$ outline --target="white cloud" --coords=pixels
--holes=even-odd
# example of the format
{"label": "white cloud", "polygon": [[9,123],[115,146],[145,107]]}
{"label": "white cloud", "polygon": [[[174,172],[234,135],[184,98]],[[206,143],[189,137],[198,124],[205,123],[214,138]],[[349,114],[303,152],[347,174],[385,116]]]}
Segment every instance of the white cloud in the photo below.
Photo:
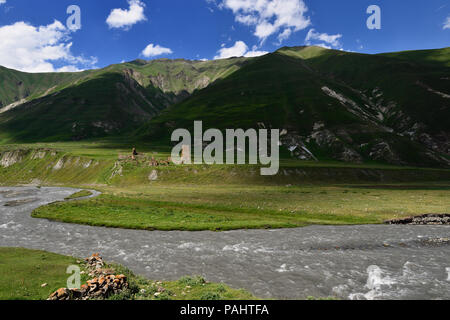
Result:
{"label": "white cloud", "polygon": [[106,22],[110,28],[122,28],[128,30],[132,26],[137,23],[146,20],[146,17],[144,13],[145,4],[139,0],[128,0],[129,6],[129,10],[123,9],[113,9],[107,19]]}
{"label": "white cloud", "polygon": [[278,38],[278,44],[281,44],[283,41],[288,39],[292,33],[292,30],[290,28],[286,28],[283,32],[279,34],[277,38]]}
{"label": "white cloud", "polygon": [[248,46],[242,41],[237,41],[232,47],[228,48],[223,47],[223,48],[218,51],[218,55],[213,58],[215,59],[224,59],[232,57],[240,57],[244,55],[248,50]]}
{"label": "white cloud", "polygon": [[[220,9],[224,8],[223,7],[223,5],[220,1],[222,0],[206,0],[207,4],[210,5],[214,5]],[[214,12],[214,10],[212,8],[208,7],[208,9],[210,12]]]}
{"label": "white cloud", "polygon": [[7,3],[6,2],[6,0],[0,0],[0,5]]}
{"label": "white cloud", "polygon": [[331,46],[327,45],[324,43],[318,43],[313,45],[327,49],[333,49]]}
{"label": "white cloud", "polygon": [[59,72],[78,72],[83,70],[78,68],[78,67],[71,65],[67,66],[65,66],[57,69],[56,71]]}
{"label": "white cloud", "polygon": [[158,45],[150,44],[140,53],[145,57],[150,58],[148,57],[153,57],[165,54],[171,54],[174,52],[169,48],[165,48]]}
{"label": "white cloud", "polygon": [[[52,72],[72,70],[79,70],[77,65],[89,66],[91,67],[97,63],[97,59],[94,57],[87,59],[80,56],[73,56],[71,53],[72,42],[70,42],[70,31],[60,22],[56,20],[50,25],[36,27],[24,22],[17,22],[13,24],[0,27],[0,65],[17,70],[28,72]],[[58,69],[54,67],[54,62],[64,62],[69,64]]]}
{"label": "white cloud", "polygon": [[248,58],[255,57],[256,57],[268,54],[270,52],[264,51],[249,51],[245,53],[244,57],[250,57]]}
{"label": "white cloud", "polygon": [[[254,34],[263,42],[270,36],[277,33],[283,28],[282,35],[279,35],[279,39],[285,40],[294,32],[307,28],[311,23],[309,17],[304,16],[308,10],[303,0],[224,0],[221,4],[221,8],[227,8],[233,11],[236,21],[245,25],[251,26],[255,28]],[[285,31],[289,29],[291,31]]]}
{"label": "white cloud", "polygon": [[255,57],[267,54],[269,52],[263,51],[257,51],[255,47],[250,51],[249,50],[248,46],[242,41],[236,41],[234,45],[231,47],[227,48],[223,47],[218,51],[218,55],[214,57],[215,60],[220,59],[225,59],[233,57]]}
{"label": "white cloud", "polygon": [[449,16],[444,23],[443,29],[445,30],[446,29],[450,29],[450,16]]}
{"label": "white cloud", "polygon": [[310,29],[305,39],[305,43],[308,45],[312,45],[312,41],[317,41],[321,42],[320,44],[316,44],[327,48],[331,48],[332,47],[337,48],[341,48],[342,46],[340,42],[339,43],[339,39],[343,38],[341,34],[331,35],[324,33],[319,33],[314,30],[316,29]]}

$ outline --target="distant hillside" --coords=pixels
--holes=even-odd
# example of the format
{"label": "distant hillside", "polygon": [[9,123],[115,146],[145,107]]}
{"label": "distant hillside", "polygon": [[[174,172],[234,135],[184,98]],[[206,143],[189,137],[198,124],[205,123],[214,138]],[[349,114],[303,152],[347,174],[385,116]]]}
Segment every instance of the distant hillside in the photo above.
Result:
{"label": "distant hillside", "polygon": [[0,108],[0,139],[12,142],[23,142],[75,140],[121,134],[135,129],[140,125],[156,116],[163,109],[190,96],[196,90],[201,89],[220,78],[228,76],[246,62],[245,58],[224,61],[214,61],[158,60],[150,61],[138,60],[101,69],[77,73],[29,74],[11,70],[4,68],[0,69],[0,77],[5,84],[0,93],[0,100],[5,101],[3,108]]}
{"label": "distant hillside", "polygon": [[450,47],[447,48],[431,50],[406,51],[380,54],[380,55],[388,57],[396,58],[406,60],[420,64],[432,64],[438,66],[443,66],[450,67],[450,62],[449,58],[450,52]]}
{"label": "distant hillside", "polygon": [[[224,79],[216,82],[185,100],[169,108],[138,131],[138,135],[151,138],[167,135],[175,128],[182,127],[191,128],[194,120],[203,120],[205,127],[226,128],[251,127],[280,128],[285,130],[283,138],[284,146],[292,152],[294,156],[304,159],[321,158],[348,161],[380,161],[398,164],[410,164],[426,166],[448,166],[450,150],[450,68],[446,66],[450,60],[450,55],[446,50],[433,53],[404,56],[398,53],[392,57],[384,55],[368,55],[331,50],[315,47],[299,47],[295,48],[283,48],[274,53],[256,59]],[[439,60],[420,62],[421,57],[440,56]]]}
{"label": "distant hillside", "polygon": [[174,128],[191,128],[195,120],[203,120],[205,127],[224,128],[279,128],[283,130],[283,149],[294,157],[302,159],[331,159],[355,162],[371,161],[422,166],[450,166],[450,48],[370,55],[331,50],[318,47],[285,47],[273,53],[255,58],[235,58],[211,61],[196,61],[159,59],[151,61],[139,60],[79,73],[45,74],[31,74],[0,68],[0,78],[3,85],[0,90],[0,141],[8,142],[65,141],[117,135],[132,135],[130,139],[141,139],[149,142],[158,140],[168,143],[170,134]]}
{"label": "distant hillside", "polygon": [[0,112],[10,105],[10,104],[28,101],[61,89],[66,85],[70,84],[86,76],[92,72],[90,71],[75,73],[26,73],[6,68],[0,66]]}

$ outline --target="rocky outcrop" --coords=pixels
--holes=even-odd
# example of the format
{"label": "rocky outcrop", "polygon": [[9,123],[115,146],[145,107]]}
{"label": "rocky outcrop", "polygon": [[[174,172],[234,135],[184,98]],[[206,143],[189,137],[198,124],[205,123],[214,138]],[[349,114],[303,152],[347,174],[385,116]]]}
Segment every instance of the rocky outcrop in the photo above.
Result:
{"label": "rocky outcrop", "polygon": [[399,219],[390,220],[386,222],[387,224],[398,225],[450,225],[450,214],[426,214],[424,215],[423,215]]}
{"label": "rocky outcrop", "polygon": [[0,113],[3,113],[13,109],[27,102],[27,100],[26,99],[22,99],[18,101],[17,101],[6,106],[0,109]]}
{"label": "rocky outcrop", "polygon": [[339,137],[337,136],[331,131],[327,129],[323,129],[324,126],[316,124],[313,132],[307,141],[314,141],[319,147],[329,149],[333,157],[337,160],[348,162],[359,163],[363,160],[360,154],[354,150],[346,143]]}
{"label": "rocky outcrop", "polygon": [[110,179],[112,179],[117,176],[123,176],[123,167],[119,161],[116,161],[114,166],[112,170],[112,175],[111,173]]}
{"label": "rocky outcrop", "polygon": [[157,170],[153,170],[149,176],[149,178],[148,176],[149,181],[157,181],[158,179],[158,172]]}
{"label": "rocky outcrop", "polygon": [[110,296],[118,293],[129,288],[129,284],[125,275],[114,275],[114,269],[104,269],[105,265],[101,256],[97,253],[86,259],[86,266],[89,271],[89,276],[96,276],[93,279],[88,281],[78,289],[61,288],[51,294],[48,300],[79,300],[102,299],[108,298]]}
{"label": "rocky outcrop", "polygon": [[385,161],[392,164],[403,164],[398,155],[399,154],[396,154],[392,148],[389,143],[385,142],[386,141],[377,140],[375,145],[371,147],[369,155],[371,159],[378,161]]}
{"label": "rocky outcrop", "polygon": [[45,158],[45,155],[46,157],[48,151],[46,150],[35,150],[32,155],[31,158],[33,160],[37,160]]}
{"label": "rocky outcrop", "polygon": [[23,159],[27,154],[27,152],[22,150],[17,150],[13,151],[7,151],[3,153],[0,154],[0,166],[6,168],[11,166],[22,161]]}
{"label": "rocky outcrop", "polygon": [[59,159],[58,161],[53,168],[53,170],[61,170],[63,168],[65,161],[65,159],[63,158]]}
{"label": "rocky outcrop", "polygon": [[303,160],[310,160],[319,161],[310,150],[306,146],[304,143],[304,138],[299,135],[295,132],[291,132],[287,130],[283,130],[280,134],[280,143],[284,146],[290,151],[292,156],[298,159]]}

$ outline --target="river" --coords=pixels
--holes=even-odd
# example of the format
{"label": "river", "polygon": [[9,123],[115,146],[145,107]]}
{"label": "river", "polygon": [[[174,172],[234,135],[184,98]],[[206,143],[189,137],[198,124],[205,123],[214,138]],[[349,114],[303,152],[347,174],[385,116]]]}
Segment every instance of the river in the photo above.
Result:
{"label": "river", "polygon": [[174,280],[187,275],[202,275],[209,281],[226,283],[236,288],[245,288],[260,298],[296,299],[310,296],[321,297],[333,296],[342,299],[450,299],[450,226],[407,226],[375,225],[353,226],[312,226],[303,228],[276,230],[243,230],[224,232],[168,232],[113,229],[61,223],[31,218],[30,214],[35,208],[56,201],[61,201],[78,190],[66,188],[5,187],[0,189],[0,247],[23,247],[79,257],[86,257],[98,251],[107,261],[123,264],[138,274],[157,280]]}

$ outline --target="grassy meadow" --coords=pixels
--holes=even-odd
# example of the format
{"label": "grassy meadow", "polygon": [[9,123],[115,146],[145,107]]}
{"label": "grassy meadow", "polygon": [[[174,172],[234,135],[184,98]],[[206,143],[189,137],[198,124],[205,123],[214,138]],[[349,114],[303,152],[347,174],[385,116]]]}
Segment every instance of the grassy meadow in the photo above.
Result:
{"label": "grassy meadow", "polygon": [[36,209],[31,216],[65,222],[110,227],[151,230],[181,230],[194,231],[207,230],[218,231],[238,229],[292,228],[314,224],[337,225],[372,224],[383,223],[385,220],[429,213],[439,213],[450,212],[450,204],[448,200],[450,188],[441,185],[429,186],[382,186],[375,188],[368,186],[255,186],[251,187],[237,186],[210,185],[206,186],[168,186],[154,184],[150,187],[131,187],[126,190],[112,187],[100,188],[105,194],[93,199],[53,204]]}
{"label": "grassy meadow", "polygon": [[50,294],[58,289],[66,286],[68,275],[66,272],[68,265],[76,265],[77,259],[74,258],[41,251],[28,250],[17,248],[0,248],[0,300],[46,300]]}

